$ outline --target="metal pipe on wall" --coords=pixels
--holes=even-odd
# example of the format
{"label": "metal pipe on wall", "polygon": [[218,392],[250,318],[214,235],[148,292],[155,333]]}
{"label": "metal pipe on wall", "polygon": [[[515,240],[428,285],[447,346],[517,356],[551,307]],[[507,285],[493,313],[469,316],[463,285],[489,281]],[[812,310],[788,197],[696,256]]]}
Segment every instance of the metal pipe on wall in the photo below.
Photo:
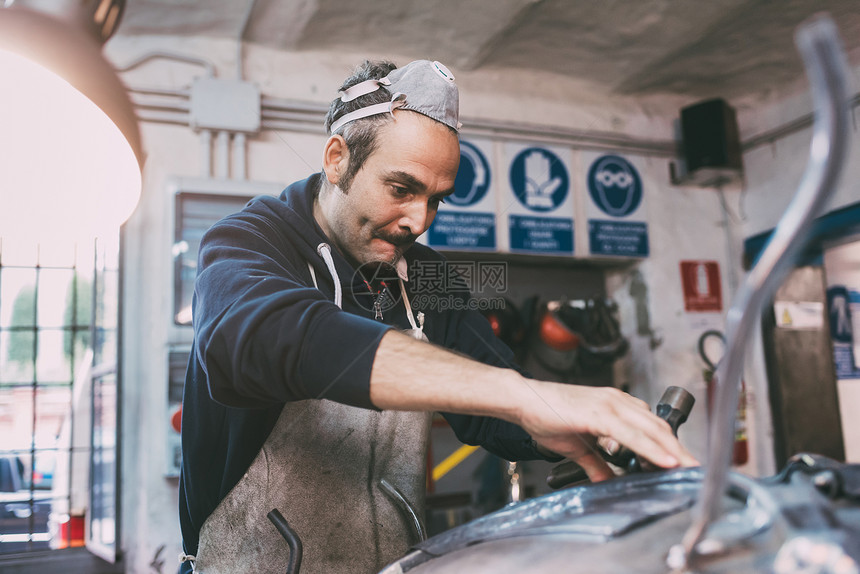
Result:
{"label": "metal pipe on wall", "polygon": [[158,110],[136,109],[136,116],[140,122],[156,123],[172,125],[179,125],[186,127],[190,127],[190,117],[188,113]]}
{"label": "metal pipe on wall", "polygon": [[181,113],[190,114],[190,105],[186,102],[168,102],[154,98],[147,99],[134,96],[131,99],[135,110],[138,114],[142,110],[148,110],[163,111],[173,113]]}
{"label": "metal pipe on wall", "polygon": [[201,175],[206,178],[212,177],[212,134],[211,130],[201,130],[200,134],[201,148]]}
{"label": "metal pipe on wall", "polygon": [[237,40],[236,73],[236,78],[239,82],[243,80],[243,43],[246,32],[254,7],[256,0],[250,0],[244,16]]}
{"label": "metal pipe on wall", "polygon": [[[773,143],[797,132],[812,126],[814,119],[814,114],[810,113],[775,128],[749,138],[741,144],[742,151],[745,152],[765,144]],[[850,108],[852,112],[860,105],[860,94],[855,94],[850,100]]]}
{"label": "metal pipe on wall", "polygon": [[216,160],[215,165],[216,177],[224,179],[229,178],[230,164],[229,165],[230,145],[230,133],[226,131],[219,131],[216,137]]}
{"label": "metal pipe on wall", "polygon": [[246,134],[240,132],[233,135],[233,179],[240,180],[246,180]]}
{"label": "metal pipe on wall", "polygon": [[164,59],[201,66],[206,70],[207,76],[211,77],[215,77],[216,73],[214,64],[207,59],[183,54],[166,51],[155,51],[144,54],[123,67],[118,67],[116,72],[127,72],[153,59]]}
{"label": "metal pipe on wall", "polygon": [[[495,138],[514,137],[525,137],[551,143],[559,143],[579,149],[609,150],[634,153],[646,156],[678,158],[678,142],[667,140],[650,140],[625,136],[608,132],[592,131],[493,120],[464,118],[463,134]],[[323,118],[328,108],[326,104],[294,101],[264,95],[261,99],[262,129],[267,130],[323,134]],[[141,120],[159,123],[183,123],[175,117],[140,113],[142,109],[163,111],[188,112],[191,107],[188,103],[189,91],[139,87],[129,89],[138,116]],[[740,144],[743,152],[780,140],[812,125],[812,114],[808,114],[760,134],[752,136]],[[148,99],[138,96],[159,96],[176,98],[180,101],[171,101]],[[852,97],[850,104],[852,110],[860,106],[860,93]]]}
{"label": "metal pipe on wall", "polygon": [[[564,144],[579,149],[595,149],[637,153],[648,156],[677,157],[676,143],[672,141],[646,140],[605,132],[575,130],[564,128],[488,120],[471,120],[465,118],[463,133],[494,138],[515,137],[526,137],[547,142]],[[328,105],[303,102],[298,102],[272,97],[263,97],[261,101],[262,129],[294,131],[324,135],[323,118],[328,109]],[[135,97],[133,101],[136,107],[161,110],[188,111],[188,103],[176,102],[176,106],[161,100],[157,102]],[[133,95],[174,96],[188,99],[188,91],[159,90],[137,87],[130,90]]]}

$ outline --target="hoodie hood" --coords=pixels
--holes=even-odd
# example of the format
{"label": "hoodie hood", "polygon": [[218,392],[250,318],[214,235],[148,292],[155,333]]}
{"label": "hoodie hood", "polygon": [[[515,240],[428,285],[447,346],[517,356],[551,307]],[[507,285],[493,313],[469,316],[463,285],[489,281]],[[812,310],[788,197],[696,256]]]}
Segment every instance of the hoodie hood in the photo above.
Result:
{"label": "hoodie hood", "polygon": [[[333,245],[314,218],[314,202],[320,190],[323,174],[317,173],[286,188],[279,197],[261,196],[251,201],[237,217],[259,217],[265,219],[279,238],[290,245],[291,249],[278,249],[283,253],[301,256],[302,261],[291,261],[296,268],[308,267],[308,276],[311,285],[317,288],[340,307],[357,314],[379,319],[370,308],[366,297],[357,297],[361,302],[356,301],[355,294],[365,295],[364,291],[370,287],[356,274],[357,270]],[[408,305],[408,296],[403,285],[392,284],[390,296],[399,301],[393,308],[385,310],[385,318],[391,313],[393,321],[385,321],[396,327],[413,330],[420,327],[405,305]],[[427,248],[417,244],[412,246],[398,262],[394,270],[399,281],[408,281],[409,262],[416,252]]]}

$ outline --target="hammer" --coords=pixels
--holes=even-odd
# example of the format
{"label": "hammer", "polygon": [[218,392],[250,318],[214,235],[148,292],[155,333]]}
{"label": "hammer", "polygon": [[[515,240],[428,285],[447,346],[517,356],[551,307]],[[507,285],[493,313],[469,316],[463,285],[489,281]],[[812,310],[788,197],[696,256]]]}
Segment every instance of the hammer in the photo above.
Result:
{"label": "hammer", "polygon": [[[694,396],[685,389],[675,386],[670,386],[664,392],[655,409],[655,414],[668,422],[675,436],[677,436],[678,429],[687,419],[695,402]],[[587,474],[578,464],[572,461],[566,461],[554,467],[547,477],[547,483],[551,488],[556,489],[588,479]],[[625,469],[625,473],[639,472],[645,470],[653,470],[654,466],[646,461],[640,461],[639,457],[632,451],[623,446],[617,453],[611,454],[601,449],[597,452],[607,461],[616,466]]]}

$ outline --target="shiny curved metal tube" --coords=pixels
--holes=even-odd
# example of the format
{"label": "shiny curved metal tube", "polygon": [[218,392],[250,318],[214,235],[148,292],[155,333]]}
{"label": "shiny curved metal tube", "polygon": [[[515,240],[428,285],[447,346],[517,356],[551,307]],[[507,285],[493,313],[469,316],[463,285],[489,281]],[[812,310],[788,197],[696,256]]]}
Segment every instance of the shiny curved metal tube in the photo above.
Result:
{"label": "shiny curved metal tube", "polygon": [[848,69],[835,26],[828,16],[818,16],[799,27],[795,37],[796,46],[803,59],[813,98],[815,114],[809,160],[806,170],[793,200],[780,220],[770,241],[760,258],[743,283],[727,316],[727,340],[726,353],[718,368],[716,376],[718,382],[714,421],[709,430],[709,453],[703,489],[693,512],[694,521],[683,537],[682,544],[687,565],[695,556],[696,546],[705,536],[709,525],[720,511],[731,461],[735,417],[745,348],[763,309],[792,267],[796,256],[805,243],[814,218],[821,210],[835,189],[846,158],[849,144],[849,121]]}

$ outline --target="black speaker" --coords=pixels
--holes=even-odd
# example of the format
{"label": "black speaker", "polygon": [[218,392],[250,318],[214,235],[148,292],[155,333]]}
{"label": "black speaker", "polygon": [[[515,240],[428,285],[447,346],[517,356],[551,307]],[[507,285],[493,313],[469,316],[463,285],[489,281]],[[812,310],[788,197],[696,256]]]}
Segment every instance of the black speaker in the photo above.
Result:
{"label": "black speaker", "polygon": [[721,98],[703,101],[681,109],[681,126],[685,159],[687,164],[687,170],[690,174],[701,168],[724,168],[742,170],[742,157],[735,111]]}

